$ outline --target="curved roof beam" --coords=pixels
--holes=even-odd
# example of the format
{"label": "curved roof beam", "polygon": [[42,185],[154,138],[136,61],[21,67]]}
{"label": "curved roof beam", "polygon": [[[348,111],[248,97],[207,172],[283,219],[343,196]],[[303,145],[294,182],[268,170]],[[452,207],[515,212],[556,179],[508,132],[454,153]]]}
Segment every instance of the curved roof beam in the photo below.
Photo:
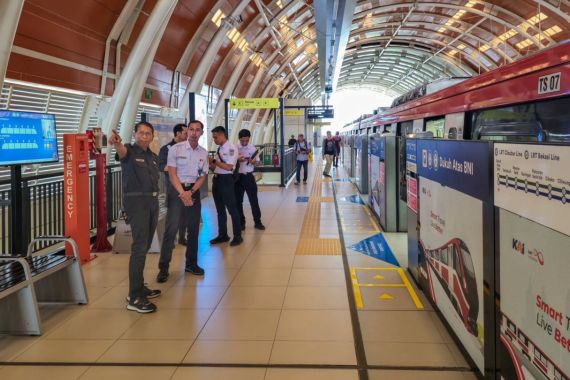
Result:
{"label": "curved roof beam", "polygon": [[[403,29],[433,33],[445,37],[453,37],[448,35],[445,33],[441,33],[436,30],[427,30],[420,27],[423,26],[429,26],[440,27],[441,24],[424,21],[408,21]],[[352,31],[355,34],[366,33],[385,30],[391,27],[398,25],[400,23],[394,22],[384,23],[380,26],[371,28],[360,28]],[[491,48],[484,52],[480,52],[480,54],[484,54],[489,60],[495,60],[486,52],[493,52],[497,53],[507,61],[509,62],[513,62],[513,58],[505,53],[503,50]],[[465,37],[473,39],[482,44],[488,44],[489,42],[478,36],[472,33],[465,33]],[[505,41],[509,47],[515,54],[515,59],[521,58],[522,56],[515,47]],[[450,30],[459,34],[464,33],[464,29],[457,28],[453,26],[446,26],[446,30]],[[468,28],[471,24],[470,24],[461,21],[462,27]],[[358,43],[365,43],[367,39],[358,39]],[[479,26],[479,29],[487,33],[489,32]]]}
{"label": "curved roof beam", "polygon": [[[459,10],[463,10],[467,12],[476,14],[482,17],[486,17],[510,29],[514,29],[520,34],[531,40],[534,44],[540,48],[545,46],[533,36],[529,34],[526,30],[519,28],[520,25],[526,22],[526,20],[520,16],[502,7],[482,1],[478,0],[479,3],[483,4],[491,9],[494,9],[507,15],[521,23],[519,25],[515,25],[489,13],[476,9],[460,5],[432,2],[418,2],[417,6],[437,7],[442,8]],[[374,7],[354,15],[353,24],[372,11],[376,11],[380,10],[379,13],[386,13],[401,8],[410,7],[413,3],[399,3],[389,5]],[[529,27],[538,35],[540,31],[534,26],[527,23],[524,25]],[[554,43],[554,41],[549,37],[549,43]]]}

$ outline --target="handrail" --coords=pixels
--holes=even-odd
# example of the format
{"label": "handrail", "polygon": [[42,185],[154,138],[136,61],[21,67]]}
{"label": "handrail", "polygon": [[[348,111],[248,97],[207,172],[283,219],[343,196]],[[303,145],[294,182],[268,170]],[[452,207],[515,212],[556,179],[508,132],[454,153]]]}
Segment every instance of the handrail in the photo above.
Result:
{"label": "handrail", "polygon": [[33,248],[36,243],[43,241],[67,242],[71,245],[74,255],[77,260],[80,260],[78,249],[76,242],[70,237],[62,236],[40,236],[35,238],[29,243],[26,257],[31,257],[34,252]]}

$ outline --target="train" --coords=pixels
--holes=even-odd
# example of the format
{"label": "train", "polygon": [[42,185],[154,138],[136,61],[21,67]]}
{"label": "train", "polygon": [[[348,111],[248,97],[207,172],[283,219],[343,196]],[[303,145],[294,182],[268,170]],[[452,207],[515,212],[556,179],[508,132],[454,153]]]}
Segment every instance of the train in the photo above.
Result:
{"label": "train", "polygon": [[[462,321],[467,331],[472,335],[477,338],[479,333],[477,321],[479,312],[479,298],[477,288],[477,284],[473,262],[470,251],[464,241],[459,238],[454,238],[441,246],[433,249],[429,249],[425,247],[422,241],[420,241],[421,249],[425,258],[425,262],[431,267],[451,302],[455,310]],[[435,299],[433,293],[431,298]]]}
{"label": "train", "polygon": [[450,78],[441,82],[430,91],[429,84],[424,85],[419,89],[415,89],[395,100],[390,109],[378,109],[374,115],[364,115],[344,126],[342,135],[370,135],[374,133],[391,133],[400,136],[406,136],[420,132],[429,132],[436,138],[508,141],[543,142],[570,144],[570,44],[569,40],[552,47],[541,51],[512,63],[472,78]]}
{"label": "train", "polygon": [[514,322],[505,315],[501,313],[500,332],[500,340],[504,345],[508,352],[513,365],[518,380],[525,380],[525,376],[522,367],[526,369],[536,378],[545,378],[551,380],[570,380],[570,378],[550,359],[528,337]]}

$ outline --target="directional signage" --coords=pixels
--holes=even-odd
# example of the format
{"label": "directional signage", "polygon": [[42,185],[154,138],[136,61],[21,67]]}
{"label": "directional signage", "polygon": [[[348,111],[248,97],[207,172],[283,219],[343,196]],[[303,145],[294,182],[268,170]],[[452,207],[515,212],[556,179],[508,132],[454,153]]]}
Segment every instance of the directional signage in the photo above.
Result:
{"label": "directional signage", "polygon": [[285,109],[284,111],[284,115],[287,116],[304,116],[305,112],[304,109]]}
{"label": "directional signage", "polygon": [[279,108],[279,98],[232,98],[229,103],[231,109],[272,109]]}
{"label": "directional signage", "polygon": [[349,248],[365,254],[372,257],[386,262],[396,266],[400,266],[396,258],[387,243],[384,237],[381,233],[378,233],[348,247]]}

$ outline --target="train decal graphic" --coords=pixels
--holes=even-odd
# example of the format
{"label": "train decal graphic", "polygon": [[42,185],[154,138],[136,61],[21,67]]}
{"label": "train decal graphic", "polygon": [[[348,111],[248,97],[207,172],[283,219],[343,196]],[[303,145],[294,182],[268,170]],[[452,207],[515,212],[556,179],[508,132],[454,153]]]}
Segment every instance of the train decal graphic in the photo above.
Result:
{"label": "train decal graphic", "polygon": [[[464,242],[458,238],[454,238],[438,248],[432,249],[426,249],[422,241],[420,242],[423,254],[426,262],[432,269],[446,293],[459,317],[462,321],[467,331],[474,336],[478,337],[478,328],[477,319],[479,312],[479,299],[477,289],[477,285],[473,263],[470,251]],[[430,271],[428,270],[428,276],[432,298],[435,299]]]}
{"label": "train decal graphic", "polygon": [[528,370],[534,378],[538,379],[561,380],[570,380],[568,376],[557,367],[552,360],[547,357],[523,331],[514,324],[515,323],[502,313],[500,325],[500,340],[503,343],[514,366],[514,370],[518,380],[525,380],[526,378],[522,367]]}

